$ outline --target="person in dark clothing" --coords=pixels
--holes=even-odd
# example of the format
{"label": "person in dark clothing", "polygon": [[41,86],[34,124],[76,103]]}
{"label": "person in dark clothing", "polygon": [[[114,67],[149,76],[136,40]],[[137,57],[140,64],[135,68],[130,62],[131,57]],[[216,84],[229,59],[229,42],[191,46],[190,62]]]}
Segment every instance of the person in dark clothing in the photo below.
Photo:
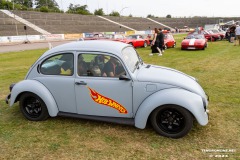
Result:
{"label": "person in dark clothing", "polygon": [[159,28],[159,37],[158,35],[159,43],[159,47],[162,53],[164,52],[163,48],[164,44],[164,37],[165,35],[163,33],[161,28]]}
{"label": "person in dark clothing", "polygon": [[159,35],[160,37],[159,31],[156,27],[155,30],[155,31],[153,40],[151,44],[152,53],[149,54],[151,57],[153,54],[154,53],[160,53],[157,55],[162,56],[162,52],[160,48],[161,46],[160,47],[160,43],[159,39],[160,41]]}
{"label": "person in dark clothing", "polygon": [[230,27],[230,42],[233,43],[235,39],[235,35],[236,25],[234,25]]}
{"label": "person in dark clothing", "polygon": [[116,58],[112,57],[111,57],[109,61],[105,64],[103,70],[103,75],[101,76],[107,77],[105,76],[110,77],[117,77],[123,74],[125,74],[125,70],[124,69],[120,64],[120,63]]}

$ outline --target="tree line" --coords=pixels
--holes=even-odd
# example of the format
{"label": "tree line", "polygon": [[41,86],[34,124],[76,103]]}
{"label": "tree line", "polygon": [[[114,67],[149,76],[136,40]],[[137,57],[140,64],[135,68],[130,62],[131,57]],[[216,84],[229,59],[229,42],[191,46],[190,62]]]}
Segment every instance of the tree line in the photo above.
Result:
{"label": "tree line", "polygon": [[[61,10],[58,4],[55,0],[16,0],[12,1],[6,0],[0,0],[0,9],[17,10],[30,10],[44,12],[56,12],[60,13],[65,11]],[[74,5],[75,4],[70,4],[66,13],[80,14],[85,15],[96,15],[105,16],[103,15],[115,16],[119,17],[120,15],[121,14],[117,11],[113,11],[109,14],[106,14],[102,8],[97,9],[92,13],[88,10],[88,6],[86,5],[82,5],[78,4]],[[153,15],[149,15],[146,17],[150,18],[154,17]],[[171,15],[167,15],[167,18],[171,18]],[[132,17],[131,13],[128,17]]]}

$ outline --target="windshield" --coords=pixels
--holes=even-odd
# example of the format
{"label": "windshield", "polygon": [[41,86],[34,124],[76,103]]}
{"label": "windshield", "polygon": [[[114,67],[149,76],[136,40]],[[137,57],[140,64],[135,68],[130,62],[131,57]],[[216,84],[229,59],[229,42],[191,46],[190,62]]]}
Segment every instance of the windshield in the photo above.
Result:
{"label": "windshield", "polygon": [[131,35],[129,36],[125,37],[128,39],[137,39],[137,35]]}
{"label": "windshield", "polygon": [[203,35],[198,35],[200,34],[196,35],[189,35],[185,38],[188,39],[205,39]]}
{"label": "windshield", "polygon": [[210,30],[214,33],[218,33],[218,31],[216,30]]}
{"label": "windshield", "polygon": [[85,37],[90,38],[94,37],[94,34],[85,34]]}
{"label": "windshield", "polygon": [[132,73],[138,68],[141,63],[142,65],[142,62],[138,54],[134,48],[132,47],[128,47],[124,49],[123,49],[122,53],[123,57],[123,59],[125,63],[128,67]]}

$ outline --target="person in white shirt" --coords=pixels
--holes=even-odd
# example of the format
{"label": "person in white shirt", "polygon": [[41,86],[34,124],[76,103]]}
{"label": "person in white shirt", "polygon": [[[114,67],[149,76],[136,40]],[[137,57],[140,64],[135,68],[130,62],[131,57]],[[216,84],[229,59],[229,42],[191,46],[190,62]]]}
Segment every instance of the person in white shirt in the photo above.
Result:
{"label": "person in white shirt", "polygon": [[235,34],[236,34],[235,47],[237,44],[237,40],[238,42],[240,47],[240,26],[238,24],[236,27]]}

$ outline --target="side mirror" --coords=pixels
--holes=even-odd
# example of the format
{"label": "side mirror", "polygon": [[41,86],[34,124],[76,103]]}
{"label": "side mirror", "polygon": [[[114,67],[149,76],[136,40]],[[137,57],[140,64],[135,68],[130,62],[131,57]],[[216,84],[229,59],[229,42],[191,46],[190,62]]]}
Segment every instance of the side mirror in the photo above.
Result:
{"label": "side mirror", "polygon": [[131,81],[129,80],[132,80],[125,75],[120,75],[119,78],[119,80]]}

